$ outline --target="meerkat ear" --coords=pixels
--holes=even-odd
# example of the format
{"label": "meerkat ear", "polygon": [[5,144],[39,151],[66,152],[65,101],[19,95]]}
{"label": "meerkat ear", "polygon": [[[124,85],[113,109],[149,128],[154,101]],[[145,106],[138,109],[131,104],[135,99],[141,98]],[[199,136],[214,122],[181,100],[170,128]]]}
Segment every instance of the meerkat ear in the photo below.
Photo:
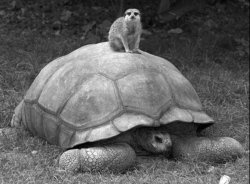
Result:
{"label": "meerkat ear", "polygon": [[128,11],[127,9],[124,13],[124,18],[127,14],[127,10]]}

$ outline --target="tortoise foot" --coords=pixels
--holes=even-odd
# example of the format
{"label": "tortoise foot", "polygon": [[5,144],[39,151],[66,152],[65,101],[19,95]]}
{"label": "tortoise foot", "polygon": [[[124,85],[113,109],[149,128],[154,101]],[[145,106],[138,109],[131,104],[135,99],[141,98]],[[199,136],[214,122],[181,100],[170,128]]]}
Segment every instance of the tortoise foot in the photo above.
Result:
{"label": "tortoise foot", "polygon": [[206,138],[208,137],[192,137],[190,138],[177,138],[174,140],[173,149],[173,156],[178,159],[182,159],[198,161],[202,161],[214,163],[224,163],[231,160],[235,160],[239,157],[242,157],[245,152],[244,149],[240,143],[236,140],[232,138],[228,137]]}
{"label": "tortoise foot", "polygon": [[63,153],[59,159],[59,167],[66,170],[74,172],[78,171],[85,172],[93,172],[105,171],[107,170],[113,172],[119,172],[123,171],[127,169],[133,165],[135,161],[136,155],[133,149],[129,145],[125,144],[115,144],[107,146],[100,147],[96,147],[79,149],[75,149],[69,150]]}

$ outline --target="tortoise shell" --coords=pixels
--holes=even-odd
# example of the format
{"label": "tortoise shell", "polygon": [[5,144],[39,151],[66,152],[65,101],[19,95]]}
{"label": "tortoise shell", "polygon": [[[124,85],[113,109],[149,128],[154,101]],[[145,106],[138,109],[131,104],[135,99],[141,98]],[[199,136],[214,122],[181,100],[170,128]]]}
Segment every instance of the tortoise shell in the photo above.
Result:
{"label": "tortoise shell", "polygon": [[194,89],[190,83],[173,64],[164,59],[142,51],[141,54],[132,54],[112,51],[106,41],[102,43],[93,44],[82,47],[65,56],[56,59],[43,68],[27,92],[24,98],[24,104],[22,108],[22,117],[23,123],[32,133],[45,139],[49,142],[60,146],[64,148],[70,148],[76,145],[110,138],[138,126],[145,126],[156,127],[178,121],[190,123],[209,124],[214,122],[207,114],[203,112],[201,103]]}

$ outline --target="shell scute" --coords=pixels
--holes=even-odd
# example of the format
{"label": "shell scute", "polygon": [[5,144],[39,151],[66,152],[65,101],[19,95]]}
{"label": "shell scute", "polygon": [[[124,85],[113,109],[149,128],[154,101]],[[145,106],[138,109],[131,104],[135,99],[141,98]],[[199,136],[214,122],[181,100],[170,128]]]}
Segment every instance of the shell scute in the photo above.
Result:
{"label": "shell scute", "polygon": [[97,126],[101,124],[116,114],[120,111],[120,104],[118,99],[116,90],[112,81],[104,77],[105,76],[96,75],[81,85],[79,89],[68,101],[61,113],[60,116],[64,121],[70,124],[75,127],[81,127],[81,129],[91,127]]}
{"label": "shell scute", "polygon": [[31,119],[32,125],[35,130],[35,131],[39,137],[45,138],[44,130],[43,129],[43,114],[42,110],[37,106],[39,105],[33,104],[30,110],[31,110]]}
{"label": "shell scute", "polygon": [[59,119],[56,117],[48,113],[44,113],[43,120],[43,127],[46,139],[47,139],[49,143],[54,144],[58,144],[58,140],[59,128],[60,127],[59,123]]}
{"label": "shell scute", "polygon": [[94,142],[95,141],[105,139],[116,136],[117,135],[121,133],[114,127],[114,126],[110,121],[109,123],[92,129],[86,140],[86,141],[90,142]]}
{"label": "shell scute", "polygon": [[177,121],[189,122],[193,122],[193,118],[192,116],[187,110],[178,108],[176,107],[170,109],[161,117],[160,121],[164,124],[166,124]]}
{"label": "shell scute", "polygon": [[25,120],[27,122],[23,123],[26,124],[29,130],[35,135],[37,135],[37,133],[35,129],[34,124],[37,122],[32,122],[32,114],[31,112],[32,108],[32,104],[26,103],[24,103],[23,110],[24,108]]}
{"label": "shell scute", "polygon": [[171,94],[173,95],[173,99],[178,107],[186,109],[190,109],[198,111],[200,111],[202,110],[202,106],[198,96],[191,84],[179,71],[172,70],[168,69],[168,72],[164,73],[166,79],[171,88]]}
{"label": "shell scute", "polygon": [[38,99],[47,81],[48,81],[55,71],[57,71],[60,67],[66,63],[67,63],[68,59],[69,58],[65,57],[66,56],[58,58],[41,70],[41,71],[38,76],[37,76],[27,92],[24,98],[27,101],[34,101]]}
{"label": "shell scute", "polygon": [[126,113],[120,116],[115,119],[114,119],[113,123],[116,128],[121,132],[124,132],[134,127],[139,126],[154,126],[154,120],[144,115],[139,115],[128,113]]}
{"label": "shell scute", "polygon": [[128,109],[134,111],[142,112],[152,117],[157,117],[160,115],[161,109],[165,104],[169,103],[172,99],[171,89],[169,87],[164,78],[160,73],[144,71],[138,71],[118,80],[117,83],[120,93],[121,98],[124,106]]}
{"label": "shell scute", "polygon": [[132,72],[137,70],[137,67],[133,60],[127,59],[127,57],[123,55],[117,55],[113,54],[115,55],[108,55],[104,56],[100,62],[99,72],[102,73],[112,79],[115,80],[127,75]]}
{"label": "shell scute", "polygon": [[61,110],[61,109],[69,98],[76,92],[80,85],[93,76],[93,73],[91,73],[91,70],[84,70],[83,66],[82,66],[77,63],[68,63],[63,66],[56,72],[55,73],[46,84],[43,89],[39,98],[38,103],[46,109],[52,112],[56,113]]}
{"label": "shell scute", "polygon": [[71,142],[72,137],[73,137],[74,132],[75,131],[70,128],[63,125],[60,125],[60,129],[58,133],[59,133],[58,138],[58,142],[59,146],[61,146],[63,148],[68,148]]}

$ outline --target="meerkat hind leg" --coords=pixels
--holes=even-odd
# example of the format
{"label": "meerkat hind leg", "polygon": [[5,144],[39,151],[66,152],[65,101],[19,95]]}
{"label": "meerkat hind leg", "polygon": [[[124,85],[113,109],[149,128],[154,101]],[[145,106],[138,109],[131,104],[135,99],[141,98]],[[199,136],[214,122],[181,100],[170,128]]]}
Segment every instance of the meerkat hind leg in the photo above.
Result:
{"label": "meerkat hind leg", "polygon": [[116,38],[114,39],[109,41],[111,48],[115,51],[120,51],[124,50],[123,44],[122,43],[120,39]]}
{"label": "meerkat hind leg", "polygon": [[128,44],[128,40],[126,39],[122,36],[120,36],[120,38],[125,49],[125,52],[131,53],[132,52],[129,48]]}

